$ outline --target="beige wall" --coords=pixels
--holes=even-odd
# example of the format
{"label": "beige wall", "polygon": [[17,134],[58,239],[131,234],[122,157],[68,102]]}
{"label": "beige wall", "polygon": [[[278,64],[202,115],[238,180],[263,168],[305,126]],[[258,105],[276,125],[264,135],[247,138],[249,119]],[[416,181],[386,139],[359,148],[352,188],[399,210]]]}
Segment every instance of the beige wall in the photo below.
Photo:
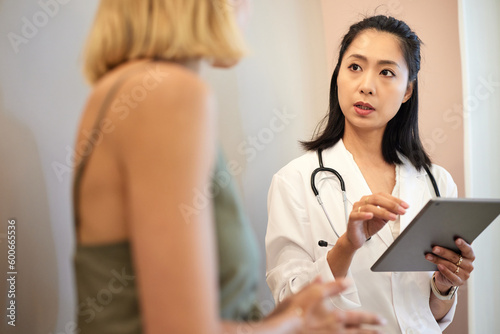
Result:
{"label": "beige wall", "polygon": [[[392,0],[384,1],[354,0],[347,2],[328,0],[322,0],[327,54],[329,73],[331,73],[336,63],[340,41],[350,25],[360,20],[365,16],[381,14],[390,15],[403,20],[416,32],[423,42],[421,70],[419,77],[420,117],[420,128],[422,140],[433,162],[445,167],[452,175],[459,189],[459,196],[464,196],[464,168],[462,106],[462,84],[458,16],[458,2],[451,0],[442,1],[424,0],[417,1],[409,0]],[[467,333],[467,289],[462,287],[459,296],[460,302],[454,323],[444,332],[458,334]]]}

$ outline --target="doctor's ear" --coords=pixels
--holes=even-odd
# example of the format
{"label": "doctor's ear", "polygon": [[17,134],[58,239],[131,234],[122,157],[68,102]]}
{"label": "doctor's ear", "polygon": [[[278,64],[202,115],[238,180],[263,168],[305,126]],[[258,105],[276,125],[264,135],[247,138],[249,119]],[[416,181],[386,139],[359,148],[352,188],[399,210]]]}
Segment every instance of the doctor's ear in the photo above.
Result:
{"label": "doctor's ear", "polygon": [[411,97],[413,93],[414,83],[416,81],[411,81],[410,83],[409,81],[403,100],[402,104],[403,103],[407,102]]}

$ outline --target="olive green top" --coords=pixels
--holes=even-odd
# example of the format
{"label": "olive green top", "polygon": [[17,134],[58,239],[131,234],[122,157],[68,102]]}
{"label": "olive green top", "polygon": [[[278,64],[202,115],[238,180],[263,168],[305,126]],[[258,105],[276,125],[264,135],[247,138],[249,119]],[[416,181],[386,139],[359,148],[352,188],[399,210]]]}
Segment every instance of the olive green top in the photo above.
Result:
{"label": "olive green top", "polygon": [[[81,334],[134,334],[141,333],[141,320],[134,269],[129,242],[94,246],[77,245],[74,256],[74,261],[78,303],[78,324]],[[253,232],[243,211],[234,182],[233,177],[229,172],[221,150],[219,150],[212,180],[212,189],[219,263],[220,316],[229,320],[254,320],[261,316],[256,304],[256,294],[258,279],[258,252]],[[121,85],[137,70],[124,72],[111,88],[100,107],[93,131],[100,131],[99,126]],[[79,211],[80,183],[91,154],[87,154],[76,168],[73,189],[73,202],[75,226],[79,226]],[[163,284],[170,284],[167,280]]]}
{"label": "olive green top", "polygon": [[213,182],[214,188],[214,207],[219,265],[220,313],[222,318],[230,320],[257,320],[263,316],[256,305],[259,271],[259,255],[254,233],[244,212],[234,180],[227,167],[223,154],[219,151]]}
{"label": "olive green top", "polygon": [[81,334],[109,334],[136,334],[141,333],[141,322],[135,282],[135,276],[131,256],[130,247],[128,242],[98,246],[77,246],[74,258],[75,272],[78,301],[78,327]]}
{"label": "olive green top", "polygon": [[[141,321],[134,270],[129,242],[120,243],[98,246],[77,246],[74,258],[75,272],[78,297],[78,325],[81,330],[80,334],[134,334],[141,333]],[[258,279],[258,252],[253,232],[243,211],[232,175],[228,172],[224,158],[220,152],[219,153],[212,183],[212,189],[219,261],[220,309],[220,317],[230,320],[256,320],[262,315],[256,306],[256,294]],[[170,283],[165,279],[165,285]]]}

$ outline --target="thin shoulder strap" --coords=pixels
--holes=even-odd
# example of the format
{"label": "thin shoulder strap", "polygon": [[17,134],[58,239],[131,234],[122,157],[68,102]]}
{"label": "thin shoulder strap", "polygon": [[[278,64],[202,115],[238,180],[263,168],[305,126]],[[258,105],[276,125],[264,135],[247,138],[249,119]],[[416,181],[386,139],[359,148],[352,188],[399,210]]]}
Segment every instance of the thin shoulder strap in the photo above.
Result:
{"label": "thin shoulder strap", "polygon": [[[108,92],[104,98],[100,108],[89,138],[94,138],[101,130],[100,125],[116,94],[128,78],[140,71],[136,68],[126,71],[120,75]],[[76,167],[73,183],[73,209],[76,232],[77,234],[80,221],[80,212],[79,208],[80,196],[80,187],[84,172],[94,150],[95,146],[89,139],[88,143],[90,148],[88,153],[83,156],[76,166]]]}

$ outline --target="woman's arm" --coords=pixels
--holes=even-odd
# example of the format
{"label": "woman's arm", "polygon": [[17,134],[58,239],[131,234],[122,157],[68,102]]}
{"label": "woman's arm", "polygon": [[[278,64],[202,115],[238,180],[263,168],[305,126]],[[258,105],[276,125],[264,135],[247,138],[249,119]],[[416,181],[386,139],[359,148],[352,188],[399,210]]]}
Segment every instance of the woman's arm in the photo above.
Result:
{"label": "woman's arm", "polygon": [[[210,95],[205,85],[192,73],[177,66],[158,64],[159,68],[166,74],[157,87],[149,91],[147,96],[123,121],[119,130],[121,141],[118,150],[123,167],[127,197],[129,237],[131,241],[140,299],[140,306],[145,333],[219,333],[215,252],[210,198],[200,205],[194,202],[195,191],[205,189],[210,183],[211,169],[215,155],[214,142],[214,116],[210,104]],[[142,76],[138,75],[133,81],[127,84],[131,91],[143,84]],[[185,207],[193,208],[192,214],[187,216],[181,210]]]}

